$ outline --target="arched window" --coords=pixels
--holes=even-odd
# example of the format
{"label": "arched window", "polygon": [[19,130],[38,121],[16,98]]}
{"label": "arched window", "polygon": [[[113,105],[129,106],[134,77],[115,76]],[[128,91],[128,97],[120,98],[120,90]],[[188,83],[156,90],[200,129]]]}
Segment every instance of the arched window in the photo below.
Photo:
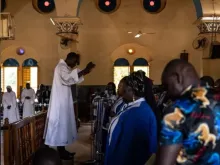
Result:
{"label": "arched window", "polygon": [[114,63],[114,74],[113,72],[114,77],[113,77],[115,85],[116,85],[116,89],[117,88],[119,83],[122,78],[129,75],[130,73],[130,66],[128,60],[127,60],[123,58],[121,58],[117,59]]}
{"label": "arched window", "polygon": [[114,12],[119,8],[121,1],[122,0],[95,0],[95,3],[98,9],[102,12],[106,13],[110,13]]}
{"label": "arched window", "polygon": [[165,8],[166,4],[166,1],[168,0],[141,0],[142,2],[142,4],[145,10],[146,11],[153,14],[156,14],[160,12]]}
{"label": "arched window", "polygon": [[30,83],[31,87],[36,91],[37,91],[38,83],[38,64],[36,60],[30,58],[28,59],[27,59],[23,62],[22,67],[22,85],[24,89],[26,87],[26,83]]}
{"label": "arched window", "polygon": [[10,58],[6,60],[5,60],[3,64],[2,66],[1,64],[1,87],[4,93],[5,91],[6,93],[6,86],[10,85],[12,88],[12,89],[16,94],[17,96],[18,90],[18,70],[19,64],[15,59],[11,58]]}
{"label": "arched window", "polygon": [[136,71],[141,70],[145,72],[147,77],[149,77],[149,66],[147,60],[146,60],[143,58],[140,58],[136,59],[133,63],[133,71]]}

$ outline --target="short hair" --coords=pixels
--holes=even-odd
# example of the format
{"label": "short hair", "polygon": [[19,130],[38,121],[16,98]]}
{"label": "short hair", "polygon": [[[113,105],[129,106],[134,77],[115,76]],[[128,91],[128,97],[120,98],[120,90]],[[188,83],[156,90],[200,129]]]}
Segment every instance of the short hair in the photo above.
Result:
{"label": "short hair", "polygon": [[57,151],[51,148],[40,148],[40,149],[36,151],[33,157],[33,165],[61,165],[61,160],[59,155]]}
{"label": "short hair", "polygon": [[78,54],[74,52],[69,52],[71,53],[68,53],[66,58],[67,60],[71,60],[75,58],[79,58],[80,57],[79,54]]}
{"label": "short hair", "polygon": [[162,74],[162,80],[167,76],[169,76],[176,72],[178,72],[182,74],[182,75],[193,76],[195,78],[199,78],[197,73],[195,69],[192,64],[184,60],[180,59],[175,59],[173,60],[172,60],[166,65]]}

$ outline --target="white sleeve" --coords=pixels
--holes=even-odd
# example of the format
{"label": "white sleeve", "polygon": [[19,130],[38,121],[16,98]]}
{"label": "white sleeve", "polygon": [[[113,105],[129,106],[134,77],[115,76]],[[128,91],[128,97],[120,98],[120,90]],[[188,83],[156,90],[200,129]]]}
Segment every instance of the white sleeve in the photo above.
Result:
{"label": "white sleeve", "polygon": [[5,94],[3,94],[2,103],[5,111],[5,108],[6,110],[8,105],[5,97]]}
{"label": "white sleeve", "polygon": [[34,104],[35,98],[35,92],[32,88],[32,94],[30,98],[31,98],[31,104]]}
{"label": "white sleeve", "polygon": [[25,97],[25,89],[23,89],[21,95],[21,102],[24,103],[25,99],[26,95]]}
{"label": "white sleeve", "polygon": [[13,102],[12,109],[16,109],[17,107],[17,102],[16,95],[13,91],[13,97],[12,95],[13,99],[12,97]]}
{"label": "white sleeve", "polygon": [[65,66],[61,66],[60,69],[61,80],[63,85],[70,85],[82,83],[81,82],[85,79],[82,77],[79,78],[78,76],[78,72],[80,72],[80,70],[79,69],[75,69],[70,72],[69,71],[67,67]]}

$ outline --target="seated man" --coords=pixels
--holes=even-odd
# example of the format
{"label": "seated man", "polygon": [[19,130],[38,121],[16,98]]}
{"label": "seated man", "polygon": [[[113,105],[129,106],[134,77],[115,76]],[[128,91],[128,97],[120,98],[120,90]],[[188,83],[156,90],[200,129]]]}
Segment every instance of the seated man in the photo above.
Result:
{"label": "seated man", "polygon": [[175,99],[171,107],[166,111],[162,121],[162,127],[160,137],[160,146],[156,161],[156,165],[210,165],[220,165],[219,137],[220,133],[219,125],[220,117],[218,117],[220,110],[219,106],[211,106],[214,100],[208,97],[208,91],[205,87],[201,87],[199,78],[194,67],[189,63],[180,59],[176,59],[168,63],[163,72],[162,77],[162,82],[171,98]]}
{"label": "seated man", "polygon": [[39,149],[34,155],[33,160],[33,165],[60,165],[62,164],[61,161],[60,157],[57,151],[51,148],[43,148]]}

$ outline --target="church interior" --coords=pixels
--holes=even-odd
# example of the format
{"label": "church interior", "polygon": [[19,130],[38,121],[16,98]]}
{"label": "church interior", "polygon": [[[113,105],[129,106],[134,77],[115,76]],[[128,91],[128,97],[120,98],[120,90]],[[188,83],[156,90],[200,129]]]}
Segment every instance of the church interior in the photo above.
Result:
{"label": "church interior", "polygon": [[[92,72],[84,77],[84,81],[80,84],[71,86],[79,137],[76,143],[67,147],[71,151],[76,152],[75,164],[88,160],[93,158],[91,130],[94,123],[91,122],[91,96],[98,90],[104,90],[109,82],[113,82],[117,87],[121,79],[133,72],[143,70],[154,83],[155,98],[161,84],[161,75],[166,64],[173,59],[182,59],[192,63],[200,77],[209,75],[215,81],[220,78],[220,0],[1,0],[0,25],[0,62],[1,84],[1,94],[7,91],[8,85],[15,92],[20,118],[19,122],[12,124],[1,117],[1,163],[5,165],[23,165],[31,163],[31,155],[42,145],[45,124],[54,74],[54,70],[60,59],[65,59],[69,52],[76,52],[80,57],[80,64],[76,67],[82,69],[91,61],[96,65]],[[43,86],[46,99],[41,101],[36,99],[35,110],[35,115],[22,119],[22,92],[28,82],[36,93]]]}

